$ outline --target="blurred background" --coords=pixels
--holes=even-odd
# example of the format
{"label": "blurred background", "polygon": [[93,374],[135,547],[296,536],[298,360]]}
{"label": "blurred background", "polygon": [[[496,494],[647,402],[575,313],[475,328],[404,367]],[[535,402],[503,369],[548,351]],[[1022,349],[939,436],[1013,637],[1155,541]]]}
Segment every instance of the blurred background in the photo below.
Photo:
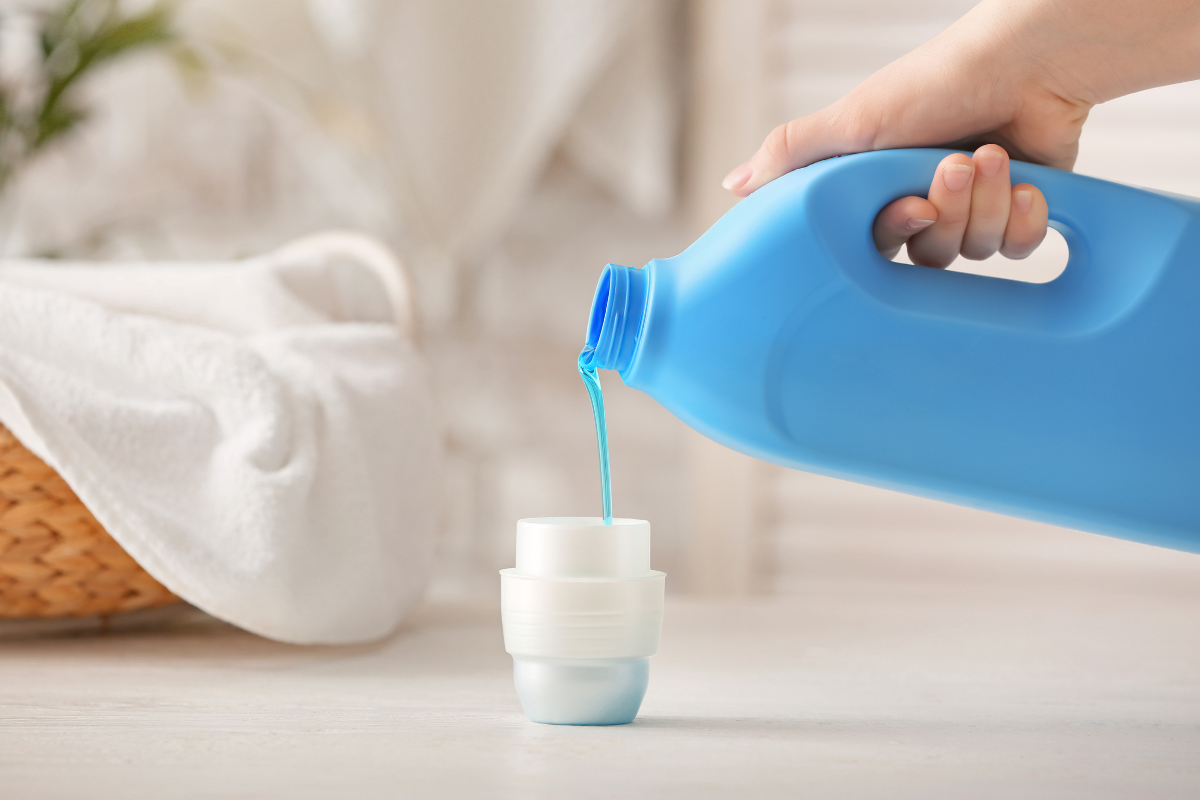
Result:
{"label": "blurred background", "polygon": [[[168,5],[110,0],[2,0],[0,82],[6,106],[0,134],[0,254],[93,259],[221,259],[256,254],[320,229],[353,228],[378,236],[402,254],[417,287],[424,349],[431,365],[448,438],[442,531],[431,597],[445,601],[495,596],[496,570],[511,565],[514,523],[519,517],[598,514],[599,482],[590,407],[574,366],[596,280],[605,262],[633,265],[677,254],[733,204],[719,180],[754,151],[772,126],[828,105],[872,72],[938,33],[973,5],[965,0],[843,0],[502,0],[182,0]],[[671,591],[716,595],[803,593],[822,582],[1100,583],[1118,590],[1195,582],[1198,558],[992,515],[760,464],[709,442],[606,372],[615,513],[653,523],[656,568],[669,572]],[[1127,183],[1200,196],[1200,162],[1189,146],[1200,129],[1200,87],[1190,84],[1150,91],[1096,108],[1085,129],[1078,171]],[[1019,271],[1027,279],[1045,279],[1065,262],[1065,245],[1055,237]],[[46,61],[38,13],[62,20],[53,57]]]}

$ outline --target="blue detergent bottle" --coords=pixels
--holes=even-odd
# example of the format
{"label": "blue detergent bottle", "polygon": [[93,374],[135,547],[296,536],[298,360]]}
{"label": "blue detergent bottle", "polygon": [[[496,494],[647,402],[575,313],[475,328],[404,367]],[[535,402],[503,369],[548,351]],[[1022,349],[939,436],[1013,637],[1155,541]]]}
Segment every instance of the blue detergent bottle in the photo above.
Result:
{"label": "blue detergent bottle", "polygon": [[635,269],[609,264],[601,275],[586,334],[593,367],[618,370],[626,384],[649,394],[695,430],[738,451],[786,466],[964,505],[1176,549],[1200,551],[1200,200],[1143,190],[1039,166],[1012,162],[1012,180],[1036,185],[1047,198],[1051,223],[1069,243],[1070,259],[1061,277],[1041,285],[898,264],[881,257],[871,239],[872,220],[885,204],[902,196],[925,194],[938,162],[951,151],[916,149],[873,152],[827,160],[783,176],[744,199],[682,254]]}

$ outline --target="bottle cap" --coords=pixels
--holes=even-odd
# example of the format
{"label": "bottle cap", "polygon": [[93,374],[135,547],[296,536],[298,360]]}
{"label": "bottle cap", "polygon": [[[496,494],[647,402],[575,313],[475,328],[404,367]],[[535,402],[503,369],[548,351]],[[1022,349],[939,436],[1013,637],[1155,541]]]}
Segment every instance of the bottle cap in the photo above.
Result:
{"label": "bottle cap", "polygon": [[615,519],[607,526],[598,518],[542,518],[520,520],[517,525],[516,568],[501,571],[501,601],[505,648],[514,657],[514,676],[523,708],[533,721],[569,724],[618,724],[632,721],[639,707],[648,682],[648,659],[658,650],[666,575],[649,569],[650,525],[643,520]]}
{"label": "bottle cap", "polygon": [[523,575],[553,578],[615,578],[642,577],[650,573],[650,524],[644,520],[614,519],[606,526],[601,518],[540,518],[519,520],[517,524],[515,572]]}

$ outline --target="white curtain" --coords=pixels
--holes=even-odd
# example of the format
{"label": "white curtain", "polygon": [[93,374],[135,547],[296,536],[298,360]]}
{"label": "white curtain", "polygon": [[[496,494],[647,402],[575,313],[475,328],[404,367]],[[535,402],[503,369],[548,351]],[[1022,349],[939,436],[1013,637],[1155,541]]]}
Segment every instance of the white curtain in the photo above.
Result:
{"label": "white curtain", "polygon": [[416,270],[428,318],[452,314],[457,264],[476,258],[500,238],[553,153],[559,149],[638,213],[661,214],[674,202],[678,99],[673,3],[626,0],[404,0],[192,0],[183,6],[182,29],[209,67],[189,72],[161,53],[134,56],[109,68],[89,83],[86,104],[94,113],[82,127],[24,171],[7,193],[5,253],[159,257],[224,257],[259,251],[315,228],[342,226],[364,229],[397,243]]}

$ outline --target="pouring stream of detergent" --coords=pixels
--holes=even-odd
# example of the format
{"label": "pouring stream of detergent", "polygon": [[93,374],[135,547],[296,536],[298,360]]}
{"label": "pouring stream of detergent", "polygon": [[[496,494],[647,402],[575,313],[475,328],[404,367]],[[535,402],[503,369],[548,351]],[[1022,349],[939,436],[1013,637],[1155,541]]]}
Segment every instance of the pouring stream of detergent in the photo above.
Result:
{"label": "pouring stream of detergent", "polygon": [[603,520],[606,525],[612,525],[612,516],[609,453],[603,396],[596,368],[591,365],[591,356],[594,350],[593,346],[585,346],[578,359],[578,370],[588,392],[592,407],[596,431],[599,457],[601,479]]}

